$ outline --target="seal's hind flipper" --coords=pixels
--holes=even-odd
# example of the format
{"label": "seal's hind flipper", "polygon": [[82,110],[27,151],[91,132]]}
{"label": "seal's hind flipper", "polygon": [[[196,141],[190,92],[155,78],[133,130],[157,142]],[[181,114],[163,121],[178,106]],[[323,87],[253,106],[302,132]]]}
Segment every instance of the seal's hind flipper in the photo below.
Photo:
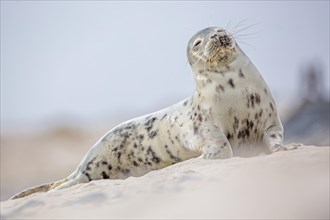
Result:
{"label": "seal's hind flipper", "polygon": [[35,193],[40,192],[46,192],[59,186],[68,180],[64,179],[62,180],[51,183],[45,184],[35,187],[25,190],[13,196],[11,199],[15,199],[22,198]]}

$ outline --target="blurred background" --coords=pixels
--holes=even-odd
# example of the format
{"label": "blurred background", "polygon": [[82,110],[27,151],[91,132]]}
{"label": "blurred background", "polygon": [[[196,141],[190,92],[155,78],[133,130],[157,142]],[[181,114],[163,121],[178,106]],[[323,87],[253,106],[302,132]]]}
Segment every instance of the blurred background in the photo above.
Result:
{"label": "blurred background", "polygon": [[238,43],[258,68],[269,86],[277,103],[285,129],[285,143],[293,142],[329,146],[329,2],[325,1],[227,2],[223,1],[215,2],[166,2],[62,1],[1,1],[1,200],[5,200],[18,191],[31,186],[63,178],[72,172],[87,151],[101,136],[115,125],[128,119],[162,109],[191,95],[194,90],[194,82],[186,56],[186,46],[190,37],[198,31],[209,26],[219,26],[233,32],[237,31]]}

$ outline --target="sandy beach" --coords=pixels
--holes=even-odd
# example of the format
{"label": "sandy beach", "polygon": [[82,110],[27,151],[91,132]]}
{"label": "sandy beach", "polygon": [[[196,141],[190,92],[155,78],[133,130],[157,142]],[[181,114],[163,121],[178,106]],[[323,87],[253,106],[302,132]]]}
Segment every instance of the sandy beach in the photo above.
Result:
{"label": "sandy beach", "polygon": [[21,199],[1,201],[1,218],[6,219],[66,219],[70,218],[87,219],[121,219],[126,218],[139,219],[182,218],[191,219],[329,219],[329,147],[302,146],[295,150],[248,158],[235,157],[227,160],[208,160],[197,158],[179,163],[160,170],[153,171],[141,177],[118,180],[101,180],[79,185],[63,190],[54,190],[47,193],[39,193]]}

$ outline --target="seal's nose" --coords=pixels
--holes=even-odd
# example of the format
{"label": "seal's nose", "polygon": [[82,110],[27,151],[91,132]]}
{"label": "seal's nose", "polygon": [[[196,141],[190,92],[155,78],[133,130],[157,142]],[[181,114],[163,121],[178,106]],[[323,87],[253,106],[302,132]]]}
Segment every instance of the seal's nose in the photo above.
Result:
{"label": "seal's nose", "polygon": [[212,40],[214,40],[214,41],[219,43],[220,45],[227,46],[229,45],[231,41],[229,36],[224,33],[216,33],[212,34],[209,38]]}

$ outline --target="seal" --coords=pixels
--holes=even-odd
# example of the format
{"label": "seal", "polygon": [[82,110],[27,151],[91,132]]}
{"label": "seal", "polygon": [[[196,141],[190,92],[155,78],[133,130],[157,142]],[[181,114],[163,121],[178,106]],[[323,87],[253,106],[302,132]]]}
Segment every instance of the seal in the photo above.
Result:
{"label": "seal", "polygon": [[268,87],[257,69],[240,48],[231,34],[222,28],[216,27],[211,27],[202,30],[195,34],[188,43],[187,54],[196,83],[196,88],[192,96],[172,106],[154,113],[125,122],[117,126],[104,135],[87,153],[75,171],[65,179],[26,190],[14,196],[14,199],[23,197],[33,193],[65,188],[81,183],[102,179],[122,179],[132,176],[137,177],[145,174],[153,170],[160,169],[179,162],[200,156],[206,159],[226,159],[238,154],[239,150],[249,147],[262,146],[269,153],[288,149],[282,145],[283,129],[274,100]]}

